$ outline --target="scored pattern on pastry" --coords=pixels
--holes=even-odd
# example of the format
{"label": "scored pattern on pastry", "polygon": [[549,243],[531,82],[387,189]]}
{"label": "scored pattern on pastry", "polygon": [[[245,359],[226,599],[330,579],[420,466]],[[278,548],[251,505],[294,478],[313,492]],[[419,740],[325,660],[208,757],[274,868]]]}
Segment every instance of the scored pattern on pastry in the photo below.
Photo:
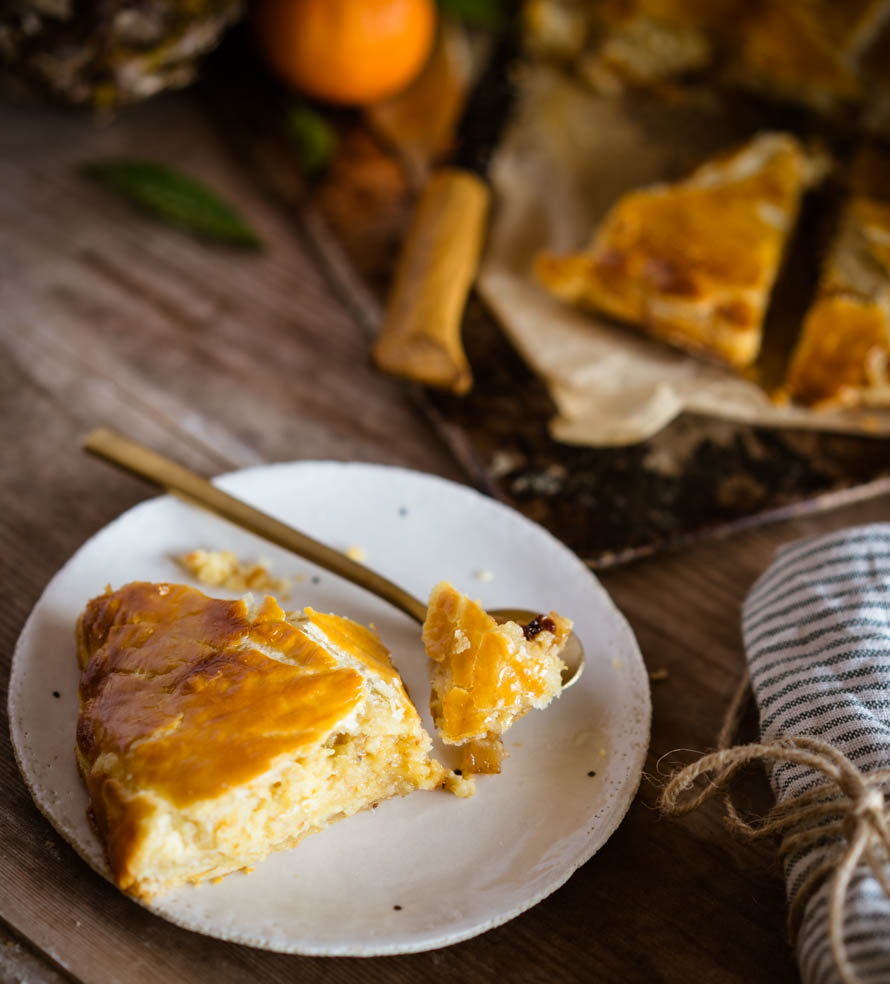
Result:
{"label": "scored pattern on pastry", "polygon": [[587,251],[567,256],[539,255],[535,270],[540,281],[556,296],[639,326],[652,335],[680,347],[706,354],[741,369],[751,364],[760,350],[763,319],[787,241],[796,221],[802,194],[815,175],[813,163],[793,136],[764,132],[737,150],[708,159],[685,180],[633,191],[621,197],[601,222]]}
{"label": "scored pattern on pastry", "polygon": [[136,582],[91,600],[80,618],[77,633],[81,679],[76,754],[90,797],[92,821],[104,844],[112,874],[121,889],[145,899],[185,882],[214,877],[257,863],[273,851],[292,847],[303,837],[389,797],[454,783],[452,774],[429,756],[431,742],[377,633],[344,618],[307,609],[303,616],[287,615],[270,596],[259,605],[210,598],[190,586]]}

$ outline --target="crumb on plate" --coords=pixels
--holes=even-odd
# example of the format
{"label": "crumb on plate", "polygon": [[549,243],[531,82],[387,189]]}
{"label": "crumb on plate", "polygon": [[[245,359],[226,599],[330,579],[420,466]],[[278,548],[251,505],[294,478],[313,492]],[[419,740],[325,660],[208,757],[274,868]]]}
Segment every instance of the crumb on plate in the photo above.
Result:
{"label": "crumb on plate", "polygon": [[233,552],[226,550],[211,550],[197,549],[181,556],[178,562],[202,584],[217,587],[221,586],[237,592],[256,591],[270,591],[282,597],[288,597],[294,579],[275,577],[270,574],[267,562],[243,563]]}

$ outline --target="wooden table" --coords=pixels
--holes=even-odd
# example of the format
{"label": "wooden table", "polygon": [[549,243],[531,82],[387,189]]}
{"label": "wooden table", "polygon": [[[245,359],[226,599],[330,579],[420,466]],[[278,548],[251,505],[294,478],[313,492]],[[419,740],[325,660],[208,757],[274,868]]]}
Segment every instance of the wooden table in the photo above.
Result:
{"label": "wooden table", "polygon": [[[0,388],[3,465],[0,481],[0,564],[4,597],[0,615],[1,673],[5,683],[15,639],[46,582],[82,541],[153,490],[83,455],[78,441],[90,427],[107,422],[208,474],[268,461],[319,458],[395,463],[465,481],[459,468],[413,406],[404,387],[371,369],[365,333],[328,283],[293,225],[265,201],[219,143],[190,95],[161,97],[100,128],[77,113],[5,105],[0,109]],[[663,820],[654,809],[662,756],[674,749],[709,749],[742,667],[738,606],[777,545],[795,537],[886,517],[890,503],[882,500],[762,529],[611,571],[601,578],[636,632],[650,670],[667,670],[667,679],[654,683],[652,744],[640,793],[618,833],[564,887],[526,914],[478,938],[434,953],[363,960],[286,957],[220,942],[173,927],[132,903],[81,862],[35,808],[15,765],[6,729],[0,730],[0,937],[0,980],[114,982],[270,981],[335,982],[491,981],[788,982],[797,974],[784,934],[782,881],[768,849],[738,845],[723,831],[717,804],[681,821]],[[77,174],[78,163],[120,152],[176,162],[216,186],[244,209],[270,246],[265,255],[250,258],[196,242],[141,218]],[[750,802],[762,802],[765,783],[754,777]]]}

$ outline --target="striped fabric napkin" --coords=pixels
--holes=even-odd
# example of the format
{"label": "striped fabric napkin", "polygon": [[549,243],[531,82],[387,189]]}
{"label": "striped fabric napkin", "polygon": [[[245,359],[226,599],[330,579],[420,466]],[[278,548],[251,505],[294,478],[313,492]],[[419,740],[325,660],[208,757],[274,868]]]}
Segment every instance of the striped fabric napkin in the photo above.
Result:
{"label": "striped fabric napkin", "polygon": [[[792,736],[812,735],[835,746],[863,773],[890,768],[890,524],[879,524],[822,536],[787,545],[751,590],[743,608],[743,628],[751,682],[760,713],[762,743]],[[860,982],[890,982],[890,900],[869,868],[861,862],[854,873],[846,896],[843,926],[846,956]],[[803,908],[795,945],[802,978],[808,984],[835,984],[842,979],[828,936],[830,879],[822,883]],[[792,906],[818,865],[838,857],[846,843],[839,832],[794,849],[785,859],[786,890]],[[825,778],[807,765],[775,761],[767,766],[777,803],[818,786]]]}

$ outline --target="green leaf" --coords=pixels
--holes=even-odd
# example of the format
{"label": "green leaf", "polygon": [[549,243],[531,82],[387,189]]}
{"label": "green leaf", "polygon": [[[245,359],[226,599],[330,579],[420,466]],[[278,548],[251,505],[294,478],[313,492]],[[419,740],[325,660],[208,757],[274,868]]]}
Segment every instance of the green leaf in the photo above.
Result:
{"label": "green leaf", "polygon": [[138,206],[165,222],[198,236],[241,247],[258,248],[262,246],[261,240],[246,224],[237,211],[204,185],[164,165],[145,160],[131,159],[113,159],[85,165],[84,172]]}
{"label": "green leaf", "polygon": [[291,107],[287,112],[285,120],[285,128],[287,136],[298,157],[303,173],[310,177],[318,176],[326,169],[337,148],[337,135],[324,117],[307,105],[298,104]]}
{"label": "green leaf", "polygon": [[440,8],[445,12],[472,25],[488,28],[497,29],[505,27],[508,17],[508,5],[507,0],[438,0]]}

